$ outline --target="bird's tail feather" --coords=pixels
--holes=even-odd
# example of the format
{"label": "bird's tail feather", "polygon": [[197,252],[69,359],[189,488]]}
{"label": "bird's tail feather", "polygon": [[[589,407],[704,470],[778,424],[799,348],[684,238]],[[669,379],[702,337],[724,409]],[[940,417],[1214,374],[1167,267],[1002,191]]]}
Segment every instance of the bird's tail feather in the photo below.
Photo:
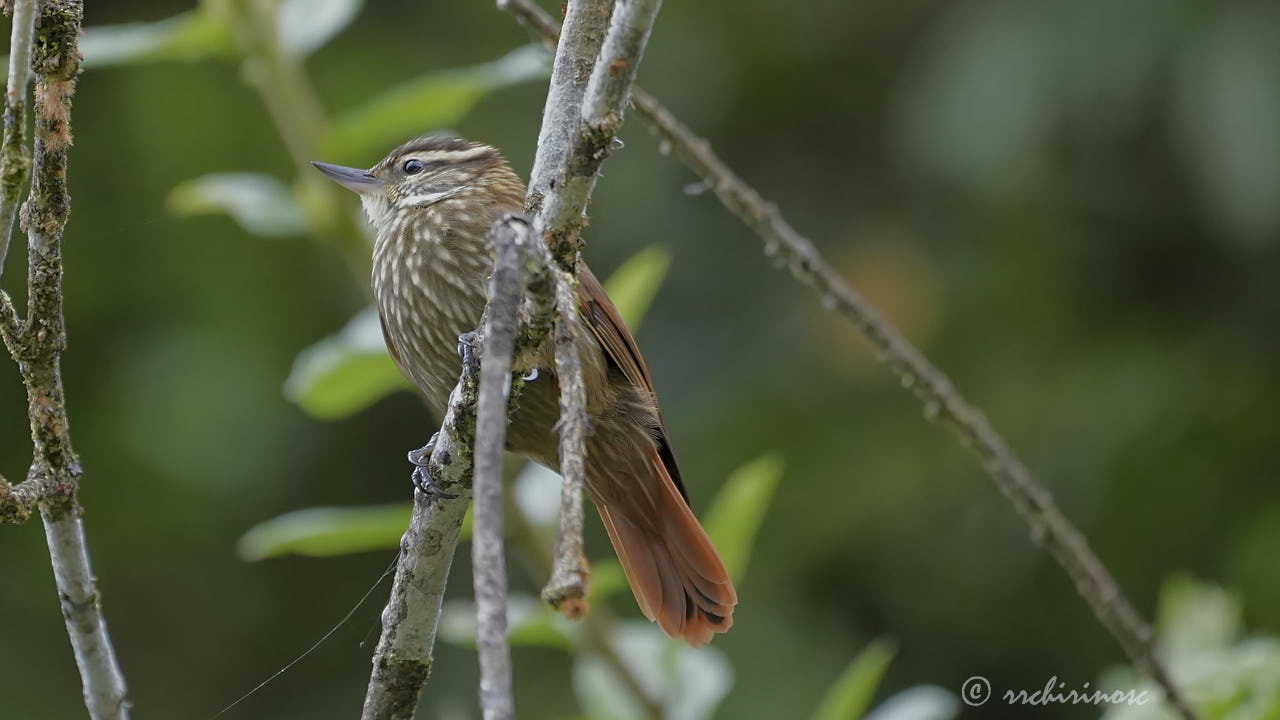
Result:
{"label": "bird's tail feather", "polygon": [[596,505],[640,608],[646,617],[657,622],[670,637],[682,639],[694,647],[708,642],[715,634],[727,631],[733,625],[733,613],[737,600],[736,591],[714,546],[674,484],[668,472],[655,451],[652,461],[657,518],[634,518],[632,506],[610,505],[597,501]]}

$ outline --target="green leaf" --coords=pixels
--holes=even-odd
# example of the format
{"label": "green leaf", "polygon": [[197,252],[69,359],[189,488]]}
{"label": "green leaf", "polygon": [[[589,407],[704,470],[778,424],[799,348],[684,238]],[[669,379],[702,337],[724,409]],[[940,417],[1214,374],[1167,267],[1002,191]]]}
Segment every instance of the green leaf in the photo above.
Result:
{"label": "green leaf", "polygon": [[671,261],[671,254],[665,247],[654,245],[638,253],[619,266],[603,285],[627,325],[634,333],[642,322],[668,271]]}
{"label": "green leaf", "polygon": [[812,716],[812,720],[857,720],[863,717],[887,668],[895,653],[894,645],[884,640],[876,640],[863,649],[828,690],[821,704]]}
{"label": "green leaf", "polygon": [[392,145],[432,129],[452,125],[462,118],[486,95],[498,89],[545,77],[549,70],[548,55],[539,46],[527,46],[516,50],[497,60],[482,65],[427,74],[386,91],[362,106],[339,117],[322,143],[322,156],[336,161],[368,165],[372,158],[381,157]]}
{"label": "green leaf", "polygon": [[363,0],[283,0],[279,7],[277,19],[277,28],[280,46],[286,53],[297,56],[304,56],[317,50],[348,26],[355,18],[364,5]]}
{"label": "green leaf", "polygon": [[742,466],[733,472],[710,506],[703,520],[704,527],[718,549],[727,570],[736,583],[741,583],[747,567],[757,531],[769,506],[774,491],[784,472],[785,464],[781,455],[766,455]]}
{"label": "green leaf", "polygon": [[85,28],[79,42],[85,68],[100,67],[154,61],[194,61],[212,58],[233,58],[236,53],[236,45],[231,30],[211,13],[193,10],[157,22],[110,25]]}
{"label": "green leaf", "polygon": [[254,561],[287,554],[314,556],[331,556],[398,547],[413,507],[409,502],[399,504],[362,507],[319,507],[290,512],[255,526],[241,536],[236,549],[243,560]]}
{"label": "green leaf", "polygon": [[1197,655],[1229,647],[1241,633],[1242,603],[1238,597],[1222,588],[1199,581],[1189,575],[1176,575],[1163,583],[1158,604],[1156,625],[1160,648],[1170,656]]}
{"label": "green leaf", "polygon": [[306,228],[305,219],[290,190],[281,181],[266,175],[255,173],[214,173],[180,183],[169,193],[168,204],[170,211],[179,216],[186,216],[214,213],[227,213],[248,232],[259,236],[274,237],[301,234]]}
{"label": "green leaf", "polygon": [[298,356],[284,386],[285,396],[302,407],[309,414],[320,419],[337,419],[347,417],[365,408],[394,391],[411,388],[386,351],[376,310],[370,306],[354,317],[343,330],[302,351]]}

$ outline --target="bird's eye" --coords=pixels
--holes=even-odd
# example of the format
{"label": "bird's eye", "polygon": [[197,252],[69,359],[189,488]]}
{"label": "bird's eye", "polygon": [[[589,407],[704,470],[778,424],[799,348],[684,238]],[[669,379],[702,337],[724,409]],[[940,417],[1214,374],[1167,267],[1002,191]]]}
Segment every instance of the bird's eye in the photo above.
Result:
{"label": "bird's eye", "polygon": [[422,172],[426,165],[420,160],[416,159],[410,159],[405,161],[402,168],[406,175],[414,175]]}

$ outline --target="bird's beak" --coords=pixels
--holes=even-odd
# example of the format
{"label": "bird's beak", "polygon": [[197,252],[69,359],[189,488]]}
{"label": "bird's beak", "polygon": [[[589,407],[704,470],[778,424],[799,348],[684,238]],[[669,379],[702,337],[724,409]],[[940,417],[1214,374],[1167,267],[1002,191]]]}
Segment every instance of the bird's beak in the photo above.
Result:
{"label": "bird's beak", "polygon": [[364,194],[380,188],[380,182],[376,177],[364,170],[321,162],[313,161],[313,165],[331,179],[346,188],[358,194]]}

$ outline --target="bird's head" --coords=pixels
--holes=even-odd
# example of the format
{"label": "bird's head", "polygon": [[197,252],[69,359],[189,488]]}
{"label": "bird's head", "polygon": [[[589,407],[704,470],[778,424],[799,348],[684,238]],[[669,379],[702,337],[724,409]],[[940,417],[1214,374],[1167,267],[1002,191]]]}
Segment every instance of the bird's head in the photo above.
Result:
{"label": "bird's head", "polygon": [[457,209],[459,213],[468,213],[469,202],[481,202],[485,206],[523,204],[524,186],[499,152],[491,146],[458,138],[423,137],[401,145],[368,171],[320,162],[312,164],[331,179],[360,196],[366,212],[374,226],[381,230],[403,220],[426,216],[428,209],[438,205],[443,209]]}

